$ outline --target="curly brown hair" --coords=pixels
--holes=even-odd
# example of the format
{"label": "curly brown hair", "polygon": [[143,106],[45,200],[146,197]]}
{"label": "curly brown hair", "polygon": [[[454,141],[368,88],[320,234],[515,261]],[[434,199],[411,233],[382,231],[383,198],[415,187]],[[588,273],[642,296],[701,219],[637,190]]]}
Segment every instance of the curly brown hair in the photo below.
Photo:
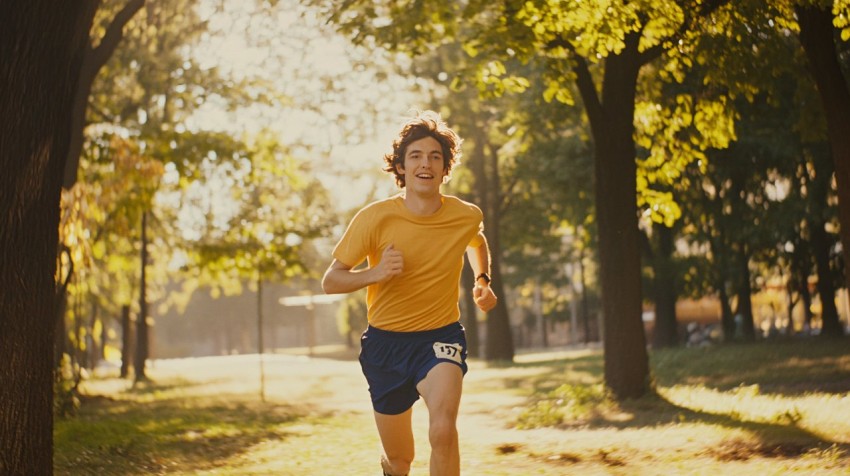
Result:
{"label": "curly brown hair", "polygon": [[462,140],[442,119],[440,115],[433,111],[418,111],[414,118],[404,124],[398,136],[393,142],[393,152],[384,155],[385,166],[384,171],[394,174],[396,183],[400,189],[405,187],[405,178],[398,170],[399,166],[403,167],[405,154],[408,146],[415,141],[431,136],[441,144],[443,159],[443,163],[447,179],[450,177],[453,166],[458,163],[462,154],[461,149]]}

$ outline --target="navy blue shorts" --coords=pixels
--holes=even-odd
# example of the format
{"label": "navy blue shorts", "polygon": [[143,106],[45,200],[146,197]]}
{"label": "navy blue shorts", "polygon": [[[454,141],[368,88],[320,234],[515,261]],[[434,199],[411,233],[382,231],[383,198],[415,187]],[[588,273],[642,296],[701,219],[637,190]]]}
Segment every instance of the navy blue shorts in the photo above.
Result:
{"label": "navy blue shorts", "polygon": [[382,414],[393,415],[404,413],[420,398],[415,386],[427,376],[428,372],[439,363],[448,362],[458,365],[465,375],[468,369],[466,361],[467,355],[467,347],[464,327],[459,323],[454,323],[447,326],[432,330],[412,332],[392,332],[369,326],[361,338],[361,350],[359,358],[362,370],[367,380],[374,410]]}

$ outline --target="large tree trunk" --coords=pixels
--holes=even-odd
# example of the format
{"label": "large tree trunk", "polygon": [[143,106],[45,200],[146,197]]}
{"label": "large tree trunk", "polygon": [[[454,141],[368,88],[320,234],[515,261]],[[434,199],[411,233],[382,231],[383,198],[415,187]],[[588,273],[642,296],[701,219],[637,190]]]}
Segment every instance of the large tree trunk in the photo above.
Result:
{"label": "large tree trunk", "polygon": [[[835,171],[839,201],[840,236],[842,244],[845,270],[844,276],[847,289],[850,289],[850,91],[838,60],[834,37],[835,32],[832,22],[832,15],[829,11],[811,7],[798,7],[796,10],[800,26],[800,41],[807,57],[811,73],[821,98],[827,123],[827,129]],[[830,323],[828,328],[825,320],[823,332],[827,335],[843,335],[843,327]]]}
{"label": "large tree trunk", "polygon": [[52,387],[55,287],[54,275],[56,268],[61,181],[68,148],[70,111],[84,47],[97,3],[93,1],[61,2],[38,0],[23,2],[0,0],[0,16],[4,25],[0,30],[0,182],[0,293],[0,448],[0,475],[52,475]]}
{"label": "large tree trunk", "polygon": [[581,63],[577,70],[579,87],[590,121],[595,150],[595,189],[600,257],[600,276],[603,319],[604,375],[606,384],[617,398],[638,398],[649,390],[649,373],[645,334],[642,319],[642,301],[636,180],[636,153],[634,139],[634,108],[637,78],[641,65],[638,49],[639,34],[627,34],[625,48],[618,54],[612,54],[606,59],[602,90],[602,102],[598,98],[585,63]]}

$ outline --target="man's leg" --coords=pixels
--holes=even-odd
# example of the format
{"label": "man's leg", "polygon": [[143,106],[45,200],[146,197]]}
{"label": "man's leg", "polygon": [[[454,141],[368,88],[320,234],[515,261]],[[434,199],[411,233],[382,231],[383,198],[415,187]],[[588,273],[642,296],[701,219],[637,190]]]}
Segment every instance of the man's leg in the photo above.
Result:
{"label": "man's leg", "polygon": [[403,413],[396,415],[388,415],[375,412],[375,419],[384,450],[382,461],[384,472],[393,476],[403,476],[408,474],[414,455],[414,443],[412,429],[412,407]]}
{"label": "man's leg", "polygon": [[462,389],[463,373],[460,367],[451,363],[445,362],[438,364],[430,370],[426,377],[417,385],[417,389],[424,400],[429,411],[429,438],[431,446],[430,471],[431,476],[458,476],[460,472],[460,461],[457,429],[456,424]]}

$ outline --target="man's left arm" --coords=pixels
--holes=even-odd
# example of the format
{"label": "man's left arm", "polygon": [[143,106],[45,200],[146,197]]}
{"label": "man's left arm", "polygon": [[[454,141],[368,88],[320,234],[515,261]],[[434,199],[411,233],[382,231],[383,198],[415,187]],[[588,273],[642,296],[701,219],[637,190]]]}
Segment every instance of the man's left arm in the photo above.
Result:
{"label": "man's left arm", "polygon": [[473,296],[476,304],[483,312],[487,312],[495,307],[498,300],[490,285],[491,281],[490,274],[490,254],[488,244],[483,232],[479,231],[478,240],[481,243],[477,246],[467,248],[467,256],[475,276],[475,285],[473,289]]}

